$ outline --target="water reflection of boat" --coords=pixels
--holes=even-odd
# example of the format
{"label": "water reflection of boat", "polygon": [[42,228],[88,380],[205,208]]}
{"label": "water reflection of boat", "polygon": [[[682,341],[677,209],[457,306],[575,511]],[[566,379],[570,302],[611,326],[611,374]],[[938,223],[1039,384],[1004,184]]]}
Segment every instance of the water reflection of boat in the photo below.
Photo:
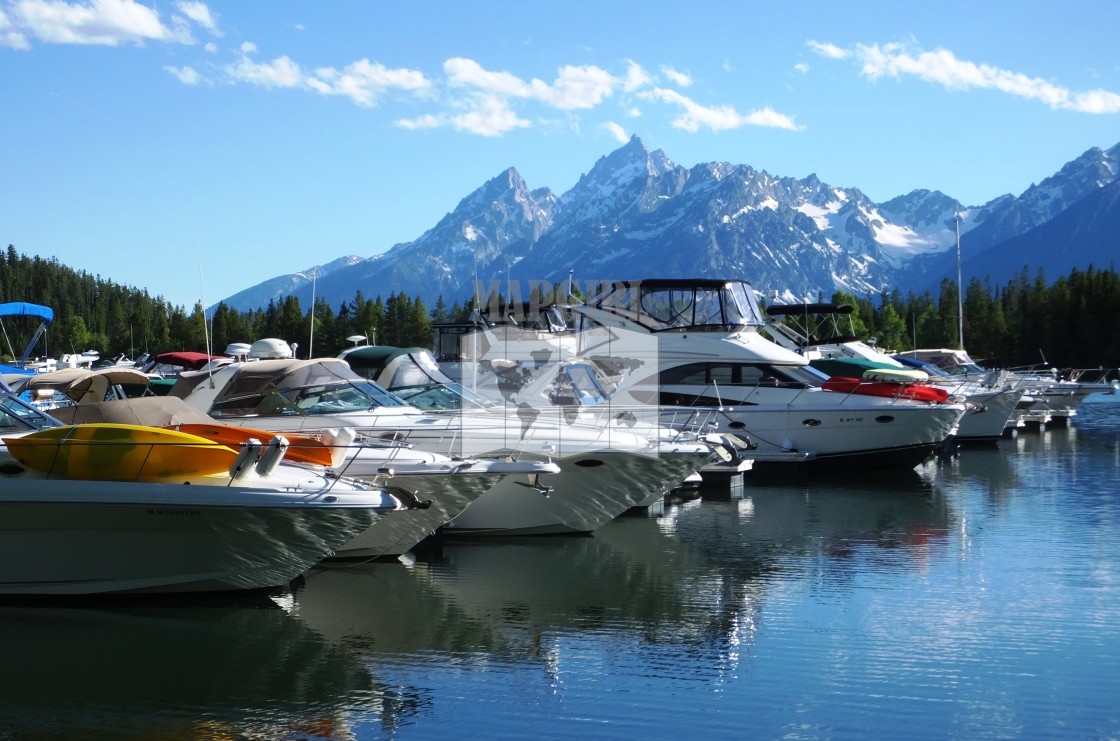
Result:
{"label": "water reflection of boat", "polygon": [[263,597],[259,603],[131,604],[83,608],[24,605],[0,608],[0,639],[5,668],[0,674],[0,736],[7,738],[239,738],[352,737],[346,710],[361,706],[367,714],[381,694],[365,668],[343,650]]}
{"label": "water reflection of boat", "polygon": [[780,628],[789,591],[833,581],[845,588],[862,567],[896,573],[920,568],[930,550],[944,546],[952,517],[948,506],[930,482],[913,472],[877,485],[752,487],[743,501],[692,501],[659,518],[621,518],[583,539],[527,538],[444,544],[439,553],[426,554],[410,565],[383,563],[317,568],[295,592],[295,614],[312,628],[361,654],[384,678],[424,671],[432,687],[451,681],[460,693],[465,674],[517,671],[518,681],[549,687],[594,655],[609,674],[617,661],[627,665],[624,673],[688,679],[725,677],[752,663],[759,634],[770,620]]}
{"label": "water reflection of boat", "polygon": [[723,607],[698,598],[691,588],[695,574],[712,569],[676,540],[665,536],[654,519],[625,518],[610,523],[593,536],[581,538],[518,538],[444,544],[440,552],[408,565],[385,563],[319,567],[297,589],[298,616],[323,634],[378,655],[413,654],[420,652],[482,652],[506,659],[534,659],[547,654],[543,645],[550,637],[595,631],[611,636],[636,635],[653,642],[687,642],[709,634],[713,614]]}
{"label": "water reflection of boat", "polygon": [[746,564],[764,572],[788,567],[801,558],[817,569],[841,562],[860,550],[874,559],[888,553],[903,554],[897,565],[904,568],[912,555],[912,563],[921,563],[928,548],[945,541],[953,517],[948,504],[929,479],[914,471],[900,471],[863,480],[841,478],[831,482],[745,487],[742,500],[726,502],[704,502],[702,506],[670,511],[671,528],[681,540],[729,568]]}
{"label": "water reflection of boat", "polygon": [[[948,491],[965,490],[985,491],[989,497],[997,498],[1002,496],[1017,484],[1017,475],[1009,454],[1012,448],[1017,445],[1017,441],[1008,440],[998,442],[995,446],[970,448],[959,455],[943,460],[926,464],[929,476]],[[1036,442],[1040,436],[1028,436]]]}

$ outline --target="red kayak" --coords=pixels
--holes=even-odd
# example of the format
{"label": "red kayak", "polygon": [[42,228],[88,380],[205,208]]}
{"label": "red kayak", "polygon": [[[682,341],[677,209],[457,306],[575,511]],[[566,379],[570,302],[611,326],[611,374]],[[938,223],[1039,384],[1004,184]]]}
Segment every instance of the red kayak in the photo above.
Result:
{"label": "red kayak", "polygon": [[855,378],[841,377],[834,377],[826,381],[822,385],[824,389],[838,392],[880,396],[891,398],[900,398],[934,402],[943,402],[948,399],[949,393],[943,389],[924,384],[877,381],[864,381]]}

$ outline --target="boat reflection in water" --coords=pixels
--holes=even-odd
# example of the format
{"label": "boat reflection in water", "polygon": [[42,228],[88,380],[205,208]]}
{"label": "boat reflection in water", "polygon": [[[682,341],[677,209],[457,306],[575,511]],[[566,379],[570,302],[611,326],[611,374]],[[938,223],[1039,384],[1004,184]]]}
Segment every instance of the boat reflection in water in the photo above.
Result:
{"label": "boat reflection in water", "polygon": [[953,517],[948,504],[928,478],[919,471],[883,472],[860,480],[841,478],[824,485],[804,483],[745,485],[742,498],[724,503],[704,502],[702,506],[686,507],[667,524],[678,538],[728,567],[758,570],[761,575],[787,581],[801,570],[816,579],[842,575],[853,570],[851,560],[860,559],[860,569],[908,569],[921,566],[931,548],[943,546]]}
{"label": "boat reflection in water", "polygon": [[551,673],[573,659],[571,642],[594,641],[607,657],[626,654],[626,661],[656,662],[659,673],[673,671],[675,651],[665,652],[665,646],[685,646],[691,659],[679,659],[678,671],[696,674],[696,652],[713,652],[711,660],[699,663],[719,673],[749,645],[760,613],[774,586],[797,575],[791,563],[801,563],[810,579],[830,570],[839,572],[861,552],[884,568],[910,569],[921,564],[924,549],[940,547],[949,528],[950,510],[928,482],[912,471],[886,485],[830,489],[818,496],[801,487],[759,489],[741,501],[695,502],[671,508],[663,518],[619,518],[589,537],[500,539],[492,542],[445,542],[438,553],[426,554],[408,565],[376,563],[330,566],[313,571],[296,592],[297,616],[319,632],[358,650],[379,665],[413,662],[421,654],[431,672],[493,671],[493,661],[541,661]]}
{"label": "boat reflection in water", "polygon": [[355,715],[366,722],[399,714],[412,703],[400,686],[389,689],[374,682],[365,668],[343,649],[297,620],[266,597],[245,601],[83,603],[85,607],[22,604],[0,607],[0,645],[4,666],[0,676],[0,738],[351,738]]}

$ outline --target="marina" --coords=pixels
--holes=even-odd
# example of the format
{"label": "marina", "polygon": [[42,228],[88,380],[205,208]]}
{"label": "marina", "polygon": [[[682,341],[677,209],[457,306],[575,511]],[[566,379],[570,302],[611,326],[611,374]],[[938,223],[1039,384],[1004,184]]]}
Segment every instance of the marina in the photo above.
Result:
{"label": "marina", "polygon": [[1120,516],[1116,477],[1120,464],[1120,404],[1115,396],[1097,395],[1083,403],[1069,426],[1026,432],[904,470],[770,482],[746,475],[740,496],[670,501],[662,516],[620,517],[588,536],[444,541],[397,561],[341,562],[314,569],[278,596],[4,605],[0,618],[5,664],[0,725],[2,737],[165,738],[429,738],[443,733],[498,737],[669,738],[689,734],[729,738],[1114,738],[1120,731],[1115,678],[1120,675]]}

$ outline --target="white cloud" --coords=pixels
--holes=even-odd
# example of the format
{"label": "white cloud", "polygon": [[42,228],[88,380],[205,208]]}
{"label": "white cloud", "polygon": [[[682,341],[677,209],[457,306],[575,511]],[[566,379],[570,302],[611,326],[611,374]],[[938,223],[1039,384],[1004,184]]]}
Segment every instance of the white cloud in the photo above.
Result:
{"label": "white cloud", "polygon": [[628,142],[630,138],[622,126],[614,122],[608,122],[601,125],[606,130],[619,142],[624,144]]}
{"label": "white cloud", "polygon": [[550,84],[535,78],[526,81],[508,72],[496,72],[485,69],[473,60],[462,58],[454,58],[444,61],[444,69],[452,86],[474,88],[483,94],[506,98],[534,99],[561,110],[591,109],[611,95],[620,81],[605,71],[595,66],[566,66],[561,68],[554,83]]}
{"label": "white cloud", "polygon": [[399,119],[393,122],[397,127],[414,130],[447,127],[473,134],[491,137],[497,137],[516,129],[531,127],[531,122],[525,119],[519,118],[503,99],[495,96],[481,95],[469,102],[464,112],[453,115],[445,114],[434,115],[428,114],[409,119]]}
{"label": "white cloud", "polygon": [[259,63],[243,55],[238,61],[225,67],[225,72],[231,80],[248,83],[267,88],[297,88],[305,86],[307,78],[301,67],[287,56],[278,57],[269,62]]}
{"label": "white cloud", "polygon": [[566,66],[561,69],[557,78],[542,100],[547,103],[561,110],[589,109],[598,106],[604,99],[613,95],[615,87],[619,84],[619,80],[597,66]]}
{"label": "white cloud", "polygon": [[632,92],[652,84],[652,79],[639,64],[631,60],[627,60],[628,64],[627,71],[622,84],[622,88],[624,92]]}
{"label": "white cloud", "polygon": [[164,70],[176,77],[183,84],[189,86],[195,86],[202,82],[207,82],[198,71],[189,66],[185,66],[178,68],[171,66],[164,66]]}
{"label": "white cloud", "polygon": [[59,0],[19,0],[10,7],[10,22],[26,40],[28,35],[46,43],[98,45],[115,46],[124,43],[141,44],[148,40],[190,43],[189,34],[185,39],[180,31],[170,29],[160,21],[158,12],[133,0],[92,0],[86,3],[70,3]]}
{"label": "white cloud", "polygon": [[530,121],[518,117],[514,111],[508,107],[506,101],[492,96],[484,96],[471,110],[453,117],[453,126],[458,130],[485,136],[499,136],[517,128],[526,128],[531,125]]}
{"label": "white cloud", "polygon": [[188,18],[215,35],[221,35],[217,25],[217,20],[209,8],[205,3],[192,0],[180,0],[175,4],[179,11]]}
{"label": "white cloud", "polygon": [[373,106],[381,94],[393,90],[400,90],[413,93],[426,92],[432,85],[421,72],[404,69],[391,69],[381,64],[363,59],[349,65],[340,72],[332,68],[321,68],[315,71],[314,77],[308,79],[308,84],[322,94],[347,96],[358,105],[365,107]]}
{"label": "white cloud", "polygon": [[810,68],[810,65],[806,63],[798,63],[794,65],[794,70],[799,73],[803,74],[808,72]]}
{"label": "white cloud", "polygon": [[861,73],[874,80],[886,76],[897,78],[908,75],[954,90],[991,89],[1027,99],[1040,101],[1055,110],[1070,110],[1089,113],[1120,113],[1120,95],[1100,89],[1077,93],[1043,79],[956,58],[952,52],[944,49],[914,54],[907,53],[900,44],[870,45],[857,45],[855,54],[862,66]]}
{"label": "white cloud", "polygon": [[215,43],[211,42],[207,42],[204,46],[204,50],[208,53],[213,54],[217,53],[218,47]]}
{"label": "white cloud", "polygon": [[775,112],[770,106],[741,115],[731,106],[710,107],[701,105],[675,91],[662,88],[658,88],[648,93],[644,93],[643,97],[681,106],[686,110],[671,123],[675,127],[694,133],[702,128],[717,131],[740,128],[749,125],[785,129],[795,131],[800,129],[789,116]]}
{"label": "white cloud", "polygon": [[230,81],[247,83],[267,88],[306,89],[325,95],[342,95],[361,107],[373,107],[383,93],[396,90],[411,93],[424,93],[432,85],[421,72],[405,69],[391,69],[381,64],[364,59],[352,63],[342,70],[326,67],[309,73],[287,56],[280,56],[268,62],[256,62],[248,55],[257,48],[249,42],[242,45],[243,53],[236,62],[225,67],[225,72]]}
{"label": "white cloud", "polygon": [[900,43],[858,45],[850,52],[832,44],[809,41],[808,46],[818,54],[835,59],[854,58],[861,66],[861,74],[875,81],[884,77],[900,78],[910,76],[953,90],[987,89],[1042,103],[1053,109],[1099,114],[1120,113],[1120,94],[1102,89],[1076,92],[1047,80],[992,66],[959,59],[949,49],[910,52]]}
{"label": "white cloud", "polygon": [[[373,107],[391,92],[434,101],[439,109],[415,116],[397,118],[392,123],[399,128],[414,130],[444,128],[492,138],[523,128],[556,125],[547,111],[535,110],[532,119],[520,109],[534,105],[562,112],[568,128],[578,132],[583,124],[576,112],[596,109],[615,94],[624,94],[620,109],[630,119],[649,114],[634,105],[634,98],[680,106],[685,111],[672,120],[672,126],[694,132],[704,129],[718,131],[750,125],[799,130],[793,119],[766,106],[743,115],[730,106],[706,107],[672,90],[652,87],[652,78],[638,63],[627,60],[625,73],[619,77],[595,65],[560,67],[551,83],[537,78],[525,79],[506,71],[488,70],[475,60],[459,57],[444,60],[442,78],[429,79],[421,71],[391,67],[364,58],[339,69],[326,66],[309,71],[285,54],[268,61],[255,60],[256,44],[247,41],[241,44],[239,57],[222,69],[228,81],[275,89],[295,89],[348,98],[359,107]],[[166,68],[186,85],[208,82],[194,67]],[[598,123],[624,142],[627,134],[616,122]],[[688,75],[663,67],[661,72],[672,76],[679,85],[692,84]]]}
{"label": "white cloud", "polygon": [[2,9],[0,9],[0,46],[4,46],[18,50],[26,50],[30,49],[30,45],[25,35],[14,26]]}
{"label": "white cloud", "polygon": [[662,66],[661,71],[671,82],[680,87],[688,87],[692,85],[693,81],[690,75],[667,66]]}
{"label": "white cloud", "polygon": [[486,70],[475,61],[463,58],[451,58],[444,62],[443,66],[450,85],[474,87],[486,92],[511,97],[530,97],[531,86],[512,74],[504,72],[493,72]]}
{"label": "white cloud", "polygon": [[430,114],[423,115],[409,119],[398,119],[394,121],[394,125],[403,128],[411,130],[428,129],[437,128],[450,124],[445,117],[441,117]]}
{"label": "white cloud", "polygon": [[843,59],[849,56],[850,52],[830,43],[811,40],[806,43],[811,50],[820,55],[828,58],[837,59]]}

